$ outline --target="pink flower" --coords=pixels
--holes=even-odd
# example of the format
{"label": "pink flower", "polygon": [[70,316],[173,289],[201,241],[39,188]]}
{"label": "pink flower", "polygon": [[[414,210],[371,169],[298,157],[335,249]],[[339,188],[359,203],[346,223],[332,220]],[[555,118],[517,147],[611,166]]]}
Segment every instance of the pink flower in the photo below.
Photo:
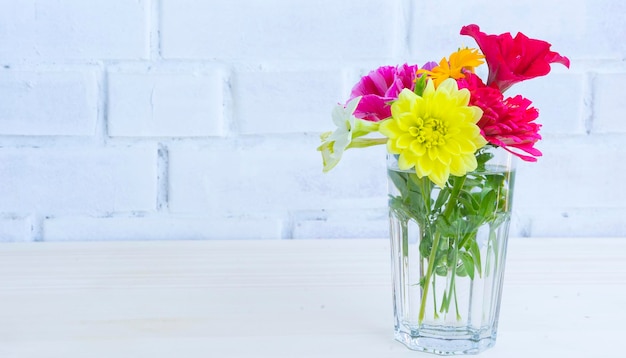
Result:
{"label": "pink flower", "polygon": [[533,146],[541,137],[538,132],[541,126],[533,121],[539,116],[537,110],[529,105],[533,102],[519,95],[504,99],[501,90],[492,86],[485,86],[475,74],[466,74],[466,79],[459,80],[459,87],[469,88],[471,94],[470,105],[477,106],[483,110],[483,115],[477,124],[481,130],[483,136],[489,143],[499,146],[526,161],[535,162],[542,153]]}
{"label": "pink flower", "polygon": [[372,71],[366,76],[362,77],[352,90],[349,101],[360,96],[362,97],[354,113],[355,117],[366,120],[375,122],[383,120],[391,116],[391,108],[389,103],[397,98],[399,93],[405,88],[414,89],[416,74],[419,66],[405,64],[400,66],[384,66]]}
{"label": "pink flower", "polygon": [[569,68],[570,62],[568,58],[550,50],[551,44],[544,41],[529,38],[520,32],[513,38],[509,32],[499,35],[488,35],[480,31],[477,25],[472,24],[462,28],[459,34],[473,36],[485,56],[489,69],[489,76],[486,85],[494,85],[503,92],[515,83],[541,76],[547,75],[551,71],[550,63],[560,63]]}

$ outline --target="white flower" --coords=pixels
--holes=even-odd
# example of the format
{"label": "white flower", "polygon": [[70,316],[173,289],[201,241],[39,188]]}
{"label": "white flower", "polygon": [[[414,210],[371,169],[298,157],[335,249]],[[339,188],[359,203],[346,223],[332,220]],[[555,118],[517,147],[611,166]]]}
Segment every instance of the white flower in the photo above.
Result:
{"label": "white flower", "polygon": [[354,111],[362,97],[356,97],[350,101],[344,106],[339,104],[333,109],[332,118],[337,128],[334,132],[326,132],[321,135],[322,144],[316,149],[321,152],[324,166],[323,171],[327,172],[336,166],[340,160],[345,150],[351,147],[365,147],[378,144],[384,144],[387,139],[355,139],[378,130],[379,124],[378,122],[365,121],[354,116]]}

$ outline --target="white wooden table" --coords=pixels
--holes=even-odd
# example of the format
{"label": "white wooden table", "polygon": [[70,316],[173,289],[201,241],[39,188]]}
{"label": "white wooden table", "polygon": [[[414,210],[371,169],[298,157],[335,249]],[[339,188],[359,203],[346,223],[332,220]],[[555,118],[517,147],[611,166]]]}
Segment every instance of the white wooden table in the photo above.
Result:
{"label": "white wooden table", "polygon": [[[330,357],[435,357],[429,354],[410,351],[393,339],[389,252],[387,239],[374,240],[104,242],[66,243],[13,243],[0,245],[0,358],[101,358],[288,357],[293,358]],[[626,239],[533,239],[511,239],[508,259],[498,341],[495,347],[483,353],[481,357],[538,357],[580,358],[626,357]]]}

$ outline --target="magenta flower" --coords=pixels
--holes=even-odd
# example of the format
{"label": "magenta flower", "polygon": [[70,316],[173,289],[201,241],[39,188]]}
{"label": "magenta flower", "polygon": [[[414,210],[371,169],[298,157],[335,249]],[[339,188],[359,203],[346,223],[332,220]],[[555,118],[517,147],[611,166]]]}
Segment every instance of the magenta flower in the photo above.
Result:
{"label": "magenta flower", "polygon": [[551,46],[548,42],[529,38],[520,32],[513,38],[509,32],[499,35],[488,35],[482,32],[476,24],[464,26],[459,33],[473,37],[481,49],[484,55],[489,68],[489,74],[486,85],[496,85],[503,93],[515,83],[541,76],[547,75],[551,69],[550,63],[559,63],[569,68],[570,62],[568,58],[550,50]]}
{"label": "magenta flower", "polygon": [[[533,102],[519,95],[518,96],[506,98],[503,103],[504,112],[500,114],[498,120],[493,122],[486,120],[482,123],[479,121],[478,125],[482,128],[484,137],[493,144],[499,145],[508,151],[526,161],[535,162],[537,157],[543,155],[538,149],[534,148],[534,144],[542,138],[538,132],[542,125],[533,122],[538,118],[538,111],[533,107],[529,107]],[[524,156],[520,151],[529,154]]]}
{"label": "magenta flower", "polygon": [[467,74],[466,79],[459,80],[459,87],[468,88],[471,94],[470,104],[483,109],[483,115],[477,124],[481,130],[481,134],[489,143],[499,146],[526,161],[535,162],[542,153],[533,146],[541,137],[538,132],[541,126],[533,121],[538,118],[538,111],[533,107],[529,107],[533,102],[519,95],[504,99],[501,91],[493,85],[485,86],[476,74]]}
{"label": "magenta flower", "polygon": [[384,66],[372,71],[366,76],[362,77],[360,81],[353,87],[349,101],[357,97],[362,96],[361,100],[354,113],[355,117],[365,120],[377,122],[385,119],[391,117],[391,111],[390,102],[397,99],[399,93],[405,88],[413,90],[415,85],[416,73],[418,69],[418,65],[409,65],[405,64],[400,66]]}

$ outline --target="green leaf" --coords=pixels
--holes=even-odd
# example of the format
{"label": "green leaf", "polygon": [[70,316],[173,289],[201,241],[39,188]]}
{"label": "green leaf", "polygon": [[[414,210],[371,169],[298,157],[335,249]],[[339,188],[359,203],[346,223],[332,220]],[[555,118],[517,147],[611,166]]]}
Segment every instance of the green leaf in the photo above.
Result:
{"label": "green leaf", "polygon": [[425,278],[427,277],[421,277],[419,281],[419,285],[423,288],[425,283]]}
{"label": "green leaf", "polygon": [[486,175],[486,180],[488,185],[493,188],[495,189],[500,187],[504,183],[505,177],[503,174],[495,174],[491,175]]}
{"label": "green leaf", "polygon": [[436,200],[434,205],[433,212],[438,212],[443,206],[447,201],[450,195],[450,190],[448,187],[444,187],[439,193]]}
{"label": "green leaf", "polygon": [[463,266],[467,272],[468,275],[473,281],[474,277],[474,261],[472,257],[469,253],[463,251],[458,254],[460,254],[460,258],[463,264]]}
{"label": "green leaf", "polygon": [[483,182],[483,178],[481,176],[477,176],[469,175],[469,173],[464,184],[464,190],[468,192],[470,192],[476,188],[481,187]]}
{"label": "green leaf", "polygon": [[407,222],[411,217],[410,213],[407,212],[404,204],[403,203],[401,198],[390,195],[388,203],[390,211],[390,213],[401,221]]}
{"label": "green leaf", "polygon": [[457,249],[453,243],[454,242],[450,242],[449,245],[447,255],[447,263],[448,261],[451,265],[452,266],[455,262],[455,257],[456,251]]}
{"label": "green leaf", "polygon": [[448,270],[446,266],[445,265],[441,265],[437,267],[436,266],[435,272],[438,276],[442,276],[443,277],[447,276]]}
{"label": "green leaf", "polygon": [[460,277],[464,277],[468,276],[468,274],[466,269],[464,265],[463,264],[458,267],[457,267],[456,271],[456,275]]}
{"label": "green leaf", "polygon": [[[421,191],[422,181],[425,178],[420,179],[421,178],[418,178],[417,174],[413,173],[408,173],[408,176],[412,184],[414,184],[416,189],[420,191]],[[427,178],[425,176],[426,180]]]}
{"label": "green leaf", "polygon": [[414,92],[417,95],[421,97],[422,96],[426,86],[427,80],[428,77],[425,75],[421,75],[417,80],[415,85]]}
{"label": "green leaf", "polygon": [[391,170],[388,170],[388,177],[390,178],[394,185],[399,191],[402,196],[405,196],[407,192],[407,180],[405,177],[405,173],[395,171]]}
{"label": "green leaf", "polygon": [[449,308],[450,302],[450,296],[448,296],[446,291],[444,291],[444,293],[441,305],[440,313],[447,313]]}
{"label": "green leaf", "polygon": [[469,251],[471,254],[473,259],[479,275],[482,279],[482,267],[481,260],[480,249],[476,240],[474,239],[470,241],[469,247]]}
{"label": "green leaf", "polygon": [[481,199],[479,211],[479,215],[486,219],[484,220],[489,222],[489,218],[493,216],[496,205],[497,196],[496,192],[492,190],[487,190],[489,191],[484,192]]}
{"label": "green leaf", "polygon": [[476,156],[477,162],[477,167],[476,171],[486,171],[486,163],[495,156],[491,153],[483,150],[486,150],[482,148]]}
{"label": "green leaf", "polygon": [[462,204],[462,207],[464,214],[463,216],[471,215],[475,215],[477,212],[478,206],[479,204],[475,201],[472,200],[472,196],[470,195],[462,195],[467,193],[463,193],[458,197],[458,201]]}
{"label": "green leaf", "polygon": [[420,194],[420,193],[413,191],[409,191],[407,195],[405,195],[405,202],[407,206],[409,211],[413,213],[415,217],[421,219],[425,219],[427,214],[427,209],[426,211],[425,205]]}
{"label": "green leaf", "polygon": [[419,248],[421,257],[429,257],[431,251],[432,245],[432,238],[430,234],[429,236],[427,232],[421,237]]}

